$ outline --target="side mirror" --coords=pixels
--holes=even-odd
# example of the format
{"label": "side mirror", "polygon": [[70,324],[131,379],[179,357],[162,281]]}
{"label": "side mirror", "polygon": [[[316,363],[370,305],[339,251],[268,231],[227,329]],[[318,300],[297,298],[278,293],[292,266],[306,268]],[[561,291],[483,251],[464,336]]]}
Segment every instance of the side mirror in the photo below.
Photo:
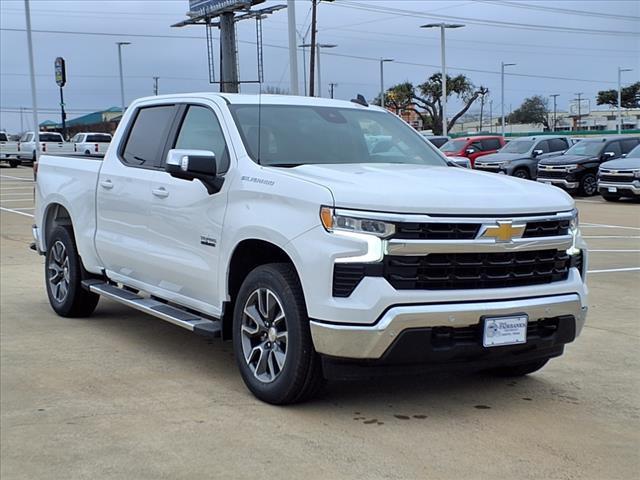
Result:
{"label": "side mirror", "polygon": [[168,152],[164,170],[173,177],[191,181],[195,179],[200,180],[207,189],[209,194],[217,193],[221,188],[225,178],[217,176],[217,162],[215,154],[211,151],[199,150],[191,150],[173,149]]}
{"label": "side mirror", "polygon": [[536,157],[543,154],[544,153],[543,150],[539,149],[534,149],[532,153],[533,157]]}
{"label": "side mirror", "polygon": [[467,148],[465,152],[468,154],[472,154],[476,153],[476,149],[472,148]]}
{"label": "side mirror", "polygon": [[605,159],[611,158],[615,157],[615,153],[610,151],[606,152],[605,151],[602,155],[602,158]]}

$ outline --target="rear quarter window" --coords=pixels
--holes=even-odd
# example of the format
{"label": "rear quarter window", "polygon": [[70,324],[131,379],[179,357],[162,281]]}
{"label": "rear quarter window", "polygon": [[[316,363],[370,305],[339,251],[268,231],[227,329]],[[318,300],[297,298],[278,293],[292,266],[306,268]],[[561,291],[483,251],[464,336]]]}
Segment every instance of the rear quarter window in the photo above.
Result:
{"label": "rear quarter window", "polygon": [[93,143],[109,143],[111,140],[111,136],[106,134],[96,134],[94,135],[88,135],[86,141],[86,142]]}

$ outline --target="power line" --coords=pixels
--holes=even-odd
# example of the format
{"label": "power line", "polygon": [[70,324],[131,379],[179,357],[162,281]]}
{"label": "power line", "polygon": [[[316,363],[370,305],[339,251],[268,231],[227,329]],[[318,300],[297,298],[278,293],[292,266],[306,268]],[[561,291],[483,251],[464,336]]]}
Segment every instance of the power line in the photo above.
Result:
{"label": "power line", "polygon": [[640,20],[640,17],[629,15],[620,15],[589,11],[579,10],[567,9],[522,3],[500,0],[475,0],[481,3],[498,5],[524,9],[550,12],[571,15],[584,16],[613,19],[627,21],[636,21]]}
{"label": "power line", "polygon": [[418,17],[446,20],[463,21],[468,24],[504,28],[539,31],[549,31],[559,33],[586,34],[593,35],[620,36],[640,36],[639,32],[589,29],[570,27],[557,27],[537,24],[533,24],[510,22],[505,22],[493,20],[476,19],[467,17],[453,16],[433,14],[426,14],[422,12],[407,10],[386,8],[344,0],[342,2],[334,4],[335,6],[379,13],[412,17],[420,16]]}
{"label": "power line", "polygon": [[[149,34],[137,34],[94,32],[68,31],[46,30],[32,30],[33,33],[76,35],[104,36],[124,38],[129,37],[156,38],[183,39],[191,39],[204,40],[204,37],[194,36],[185,36]],[[510,73],[507,75],[521,77],[558,80],[600,84],[607,83],[612,84],[617,82],[605,80],[596,80],[533,74],[515,73]],[[323,52],[323,55],[337,57],[379,62],[379,58],[362,56],[333,52]],[[500,71],[494,71],[450,66],[451,70],[499,75]],[[395,63],[413,66],[434,68],[439,69],[439,65],[426,64],[406,61],[396,60]],[[265,47],[280,49],[289,49],[286,46],[263,43]],[[6,31],[23,32],[24,29],[1,27],[0,31]],[[255,45],[254,42],[239,40],[239,43]]]}

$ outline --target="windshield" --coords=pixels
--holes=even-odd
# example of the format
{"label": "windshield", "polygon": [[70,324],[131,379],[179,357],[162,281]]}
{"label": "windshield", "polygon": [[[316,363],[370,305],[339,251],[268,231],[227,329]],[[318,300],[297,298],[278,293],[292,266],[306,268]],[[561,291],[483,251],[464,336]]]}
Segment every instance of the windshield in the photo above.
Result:
{"label": "windshield", "polygon": [[532,140],[514,140],[516,141],[511,141],[506,144],[500,151],[502,153],[511,153],[522,154],[526,153],[530,150],[534,143]]}
{"label": "windshield", "polygon": [[626,157],[629,158],[640,158],[640,145],[638,145],[632,150],[628,153]]}
{"label": "windshield", "polygon": [[373,110],[293,105],[253,105],[231,105],[230,109],[239,128],[246,149],[251,158],[262,165],[291,166],[306,164],[400,163],[446,166],[445,161],[409,126],[391,114]]}
{"label": "windshield", "polygon": [[603,147],[605,143],[600,140],[583,140],[578,143],[574,145],[565,152],[565,155],[595,156],[599,154]]}
{"label": "windshield", "polygon": [[466,142],[466,140],[462,139],[458,140],[451,140],[447,142],[442,146],[440,148],[441,151],[446,152],[459,152],[465,146]]}

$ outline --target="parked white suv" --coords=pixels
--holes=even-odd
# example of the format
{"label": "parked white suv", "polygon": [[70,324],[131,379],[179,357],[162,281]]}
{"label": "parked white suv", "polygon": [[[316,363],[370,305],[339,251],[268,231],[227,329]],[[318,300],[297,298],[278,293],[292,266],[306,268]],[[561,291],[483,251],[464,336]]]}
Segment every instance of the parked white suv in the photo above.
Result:
{"label": "parked white suv", "polygon": [[87,155],[95,155],[100,156],[104,155],[108,148],[112,139],[111,135],[106,133],[78,133],[71,139],[70,143],[72,143],[75,152]]}
{"label": "parked white suv", "polygon": [[449,166],[440,152],[396,116],[361,100],[350,102],[306,97],[201,93],[159,96],[137,100],[128,108],[103,161],[80,157],[42,156],[36,185],[35,248],[46,256],[45,283],[52,308],[61,316],[88,316],[102,295],[198,333],[232,339],[237,365],[248,388],[259,398],[278,405],[302,400],[314,394],[325,378],[342,378],[384,370],[411,371],[415,368],[468,368],[521,376],[539,369],[579,335],[587,313],[586,256],[573,200],[562,190],[541,184]]}

